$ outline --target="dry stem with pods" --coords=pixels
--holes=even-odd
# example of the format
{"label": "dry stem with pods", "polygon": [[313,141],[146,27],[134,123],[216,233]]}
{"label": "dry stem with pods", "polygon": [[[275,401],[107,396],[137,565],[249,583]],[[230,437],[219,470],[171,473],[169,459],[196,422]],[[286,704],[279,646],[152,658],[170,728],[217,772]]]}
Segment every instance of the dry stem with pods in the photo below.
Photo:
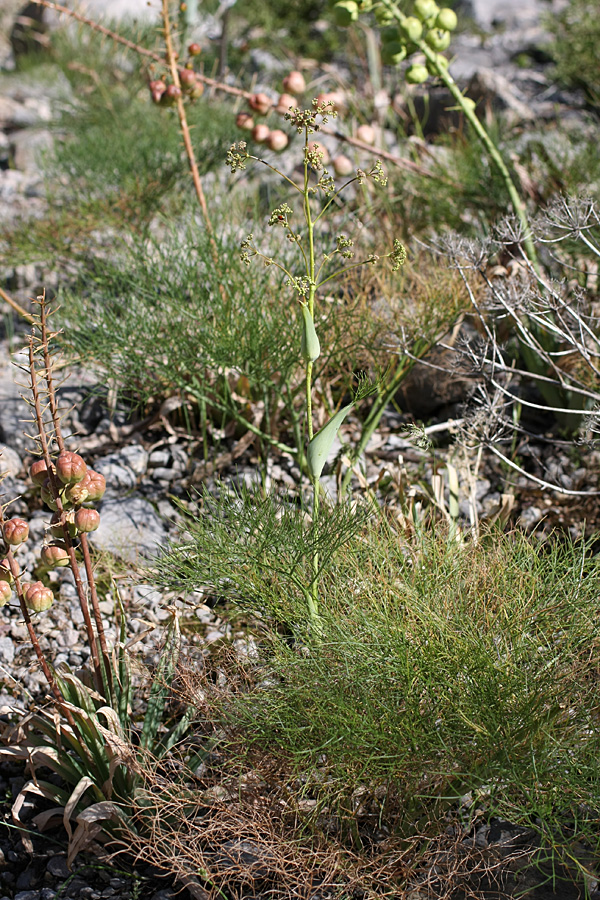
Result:
{"label": "dry stem with pods", "polygon": [[[55,802],[70,838],[69,861],[97,837],[104,827],[116,834],[115,825],[126,819],[134,797],[141,764],[150,768],[188,729],[192,715],[186,711],[170,730],[162,728],[180,648],[179,620],[173,608],[152,682],[142,722],[131,721],[134,686],[128,654],[125,611],[118,595],[118,639],[113,647],[108,647],[87,535],[99,527],[100,516],[94,505],[102,499],[106,486],[104,477],[87,466],[82,457],[66,448],[63,436],[51,344],[57,334],[49,328],[49,308],[44,296],[38,298],[38,313],[28,343],[28,364],[20,367],[26,376],[32,413],[33,435],[39,457],[31,466],[30,474],[52,516],[41,552],[40,581],[27,581],[19,565],[19,549],[29,538],[29,524],[22,518],[5,516],[9,503],[0,508],[0,521],[6,556],[0,563],[0,606],[9,603],[14,592],[38,661],[50,690],[53,710],[39,709],[5,730],[0,756],[25,760],[33,778],[23,788],[13,807],[16,822],[25,793],[35,793]],[[71,569],[83,618],[91,661],[76,675],[64,667],[55,670],[39,639],[38,618],[55,603],[54,592],[44,579],[44,572],[67,565]],[[63,781],[59,786],[36,773],[38,766],[50,767]],[[47,825],[50,817],[43,813],[37,824]],[[74,833],[70,823],[73,817],[78,823]]]}

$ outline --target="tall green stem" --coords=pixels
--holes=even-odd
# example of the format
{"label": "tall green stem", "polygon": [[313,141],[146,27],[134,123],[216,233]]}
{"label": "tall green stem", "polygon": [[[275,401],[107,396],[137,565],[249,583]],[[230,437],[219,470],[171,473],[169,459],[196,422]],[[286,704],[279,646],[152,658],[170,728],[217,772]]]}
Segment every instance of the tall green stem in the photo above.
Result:
{"label": "tall green stem", "polygon": [[[443,82],[454,98],[492,161],[501,175],[515,213],[524,231],[523,245],[529,259],[537,267],[537,255],[530,233],[527,211],[501,154],[478,118],[471,102],[467,102],[455,81],[446,67],[438,63],[437,53],[429,47],[425,40],[419,39],[413,42],[432,65]],[[400,11],[393,0],[381,0],[386,8],[391,12],[398,22],[406,21],[406,15]]]}
{"label": "tall green stem", "polygon": [[[313,319],[316,289],[315,270],[314,225],[310,203],[309,180],[309,164],[305,153],[304,168],[304,211],[308,237],[308,262],[307,273],[309,280],[308,308],[310,314]],[[318,584],[319,564],[319,554],[315,548],[312,557],[312,581],[309,602],[309,612],[312,623],[318,628],[319,612]],[[307,424],[308,442],[312,440],[314,435],[312,411],[312,384],[313,362],[307,359],[306,366],[306,390]],[[315,541],[318,535],[319,496],[320,488],[319,478],[311,474],[310,479],[313,490],[313,525]],[[305,131],[305,146],[308,142],[308,132]]]}

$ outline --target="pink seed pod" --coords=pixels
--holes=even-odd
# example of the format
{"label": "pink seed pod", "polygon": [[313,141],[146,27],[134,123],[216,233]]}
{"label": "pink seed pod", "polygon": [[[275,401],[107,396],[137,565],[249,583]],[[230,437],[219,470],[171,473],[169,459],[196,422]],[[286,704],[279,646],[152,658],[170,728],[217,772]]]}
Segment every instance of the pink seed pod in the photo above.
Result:
{"label": "pink seed pod", "polygon": [[336,112],[339,114],[345,111],[346,103],[346,98],[343,92],[339,91],[322,92],[318,95],[317,100],[319,105],[324,104],[328,104],[331,112]]}
{"label": "pink seed pod", "polygon": [[241,112],[236,117],[236,126],[241,129],[251,131],[254,127],[254,119],[249,113]]}
{"label": "pink seed pod", "polygon": [[194,70],[186,68],[179,71],[179,78],[182,89],[187,92],[191,90],[195,86],[196,82],[196,74]]}
{"label": "pink seed pod", "polygon": [[196,99],[202,96],[204,92],[204,86],[201,81],[196,81],[192,88],[188,91],[190,98]]}
{"label": "pink seed pod", "polygon": [[54,596],[52,590],[44,585],[41,581],[38,581],[22,587],[25,601],[28,608],[35,612],[41,612],[50,608],[54,600]]}
{"label": "pink seed pod", "polygon": [[306,87],[305,79],[300,71],[294,70],[289,73],[283,80],[283,86],[285,91],[294,94],[301,94],[305,91]]}
{"label": "pink seed pod", "polygon": [[61,482],[67,485],[78,483],[82,481],[85,476],[87,469],[86,463],[79,454],[68,451],[62,451],[59,455],[56,461],[56,472]]}
{"label": "pink seed pod", "polygon": [[4,522],[3,527],[3,536],[7,545],[13,546],[17,546],[26,541],[29,535],[29,525],[25,520],[15,517]]}
{"label": "pink seed pod", "polygon": [[284,114],[289,111],[290,107],[293,108],[298,108],[298,101],[292,94],[286,93],[282,93],[279,98],[277,104],[276,111],[280,114]]}
{"label": "pink seed pod", "polygon": [[337,176],[343,177],[348,176],[354,172],[354,166],[351,160],[346,156],[342,154],[338,154],[332,161],[334,170]]}
{"label": "pink seed pod", "polygon": [[188,51],[189,55],[193,57],[197,56],[201,54],[202,50],[201,46],[198,43],[194,42],[188,46]]}
{"label": "pink seed pod", "polygon": [[56,544],[52,544],[43,546],[41,553],[41,557],[43,564],[49,568],[64,567],[69,565],[69,555],[64,545]]}
{"label": "pink seed pod", "polygon": [[50,480],[47,478],[44,482],[41,488],[40,495],[42,500],[51,510],[55,511],[59,508],[55,498],[50,485]]}
{"label": "pink seed pod", "polygon": [[154,80],[149,82],[149,88],[151,93],[152,99],[154,103],[159,103],[167,87],[165,82],[161,80]]}
{"label": "pink seed pod", "polygon": [[42,485],[48,476],[48,470],[44,459],[39,459],[32,464],[29,471],[32,481],[38,485]]}
{"label": "pink seed pod", "polygon": [[80,506],[89,498],[89,490],[81,483],[68,486],[63,493],[63,505]]}
{"label": "pink seed pod", "polygon": [[270,130],[268,126],[263,124],[257,124],[252,130],[251,134],[253,139],[258,143],[266,143],[268,139],[270,134]]}
{"label": "pink seed pod", "polygon": [[375,130],[371,125],[365,124],[358,127],[356,134],[357,139],[367,144],[372,145],[375,143]]}
{"label": "pink seed pod", "polygon": [[168,85],[161,98],[161,102],[165,105],[171,106],[175,104],[178,99],[182,96],[182,92],[181,88],[173,84]]}
{"label": "pink seed pod", "polygon": [[0,562],[0,581],[8,582],[12,582],[13,578],[12,572],[10,566],[8,559],[2,559]]}
{"label": "pink seed pod", "polygon": [[81,508],[75,512],[74,523],[79,533],[89,533],[94,531],[99,527],[100,521],[100,514],[94,509]]}
{"label": "pink seed pod", "polygon": [[8,603],[11,598],[12,592],[10,585],[7,581],[0,580],[0,607],[4,606]]}
{"label": "pink seed pod", "polygon": [[[52,517],[49,529],[50,532],[53,537],[59,540],[63,540],[65,536],[64,530],[60,520],[61,518],[59,513],[55,512]],[[72,538],[77,537],[78,531],[74,521],[74,511],[72,510],[65,513],[65,524],[68,535]]]}
{"label": "pink seed pod", "polygon": [[266,115],[273,105],[271,100],[267,94],[263,93],[256,93],[251,96],[248,102],[251,108],[260,115]]}
{"label": "pink seed pod", "polygon": [[287,147],[289,140],[287,135],[282,130],[277,129],[270,132],[267,142],[270,149],[274,151],[281,151]]}
{"label": "pink seed pod", "polygon": [[84,479],[80,482],[80,486],[88,491],[87,501],[92,502],[99,501],[103,497],[106,490],[106,481],[103,475],[89,468],[88,468]]}

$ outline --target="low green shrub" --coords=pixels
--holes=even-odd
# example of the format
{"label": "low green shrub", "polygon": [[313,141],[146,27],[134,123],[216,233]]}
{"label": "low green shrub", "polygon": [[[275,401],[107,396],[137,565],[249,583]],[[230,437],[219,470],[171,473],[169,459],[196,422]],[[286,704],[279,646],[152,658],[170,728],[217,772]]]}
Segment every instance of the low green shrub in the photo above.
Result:
{"label": "low green shrub", "polygon": [[[240,689],[222,692],[218,711],[239,747],[277,759],[291,770],[294,789],[341,816],[353,817],[351,799],[358,792],[375,799],[382,821],[408,831],[421,821],[434,821],[461,796],[472,790],[475,806],[554,835],[556,842],[578,835],[597,853],[600,776],[597,716],[599,565],[587,546],[554,540],[542,543],[516,533],[489,532],[478,544],[447,539],[442,527],[432,527],[411,543],[384,517],[338,509],[321,519],[327,536],[338,534],[321,572],[321,628],[317,637],[309,629],[290,542],[300,557],[301,511],[246,495],[211,506],[188,524],[190,536],[160,563],[161,579],[189,586],[209,586],[247,613],[259,614],[257,657],[232,666],[231,683]],[[279,542],[275,523],[282,522]]]}

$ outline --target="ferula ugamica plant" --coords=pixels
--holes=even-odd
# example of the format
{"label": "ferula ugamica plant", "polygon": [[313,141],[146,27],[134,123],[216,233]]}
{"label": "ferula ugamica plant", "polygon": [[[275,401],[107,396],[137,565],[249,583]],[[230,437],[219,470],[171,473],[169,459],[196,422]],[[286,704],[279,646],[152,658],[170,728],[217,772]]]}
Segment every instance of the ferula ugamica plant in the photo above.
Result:
{"label": "ferula ugamica plant", "polygon": [[[227,161],[233,173],[245,169],[247,162],[253,159],[277,172],[289,188],[293,199],[298,201],[296,210],[286,202],[272,210],[268,221],[269,227],[282,229],[287,240],[297,249],[298,270],[288,260],[276,260],[259,249],[252,232],[241,242],[241,259],[248,266],[252,258],[260,258],[268,266],[276,266],[286,277],[286,284],[296,301],[298,324],[298,353],[304,368],[305,417],[307,446],[304,467],[312,487],[312,526],[318,528],[320,495],[322,491],[320,479],[337,433],[355,403],[368,394],[372,388],[366,379],[361,380],[353,400],[341,408],[315,433],[313,415],[314,366],[321,354],[319,335],[319,302],[321,289],[352,269],[389,259],[395,271],[405,262],[406,252],[400,241],[395,239],[391,250],[381,256],[371,253],[359,260],[355,259],[354,241],[344,234],[331,235],[330,231],[323,231],[322,241],[327,248],[319,254],[317,244],[325,216],[333,211],[335,201],[351,183],[362,184],[368,180],[380,187],[385,187],[387,179],[379,160],[367,171],[357,168],[349,178],[340,185],[326,167],[328,155],[325,148],[312,137],[329,118],[337,115],[333,102],[314,99],[310,109],[290,108],[285,117],[294,131],[303,136],[302,180],[298,184],[272,164],[250,153],[245,141],[232,144],[227,155]],[[319,627],[319,557],[316,551],[312,559],[312,578],[305,590],[310,621],[317,632]]]}

